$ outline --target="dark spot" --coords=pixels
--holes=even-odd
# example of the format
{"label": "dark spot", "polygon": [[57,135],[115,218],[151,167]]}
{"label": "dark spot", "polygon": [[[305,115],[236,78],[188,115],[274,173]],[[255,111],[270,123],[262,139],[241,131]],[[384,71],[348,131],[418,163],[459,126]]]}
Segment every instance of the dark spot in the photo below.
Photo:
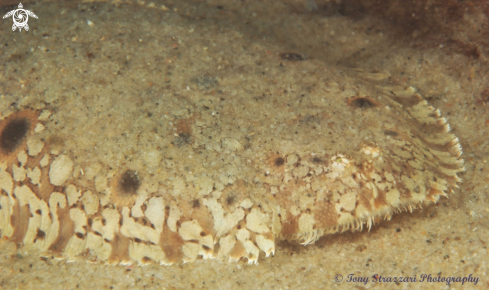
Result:
{"label": "dark spot", "polygon": [[229,206],[233,204],[235,199],[235,197],[233,196],[228,196],[226,199],[226,204]]}
{"label": "dark spot", "polygon": [[202,248],[206,251],[210,251],[211,249],[211,248],[205,245],[203,245]]}
{"label": "dark spot", "polygon": [[402,229],[398,228],[397,227],[396,232],[400,232],[401,230]]}
{"label": "dark spot", "polygon": [[0,134],[0,150],[5,154],[9,154],[13,152],[22,142],[26,136],[28,132],[30,125],[28,120],[24,118],[18,118],[12,120],[5,126],[3,130]]}
{"label": "dark spot", "polygon": [[90,218],[88,218],[87,222],[89,227],[92,227],[93,220]]}
{"label": "dark spot", "polygon": [[396,137],[400,134],[397,132],[389,130],[385,130],[384,133],[384,134],[388,136]]}
{"label": "dark spot", "polygon": [[93,52],[86,52],[86,55],[89,60],[91,60],[95,58],[95,56]]}
{"label": "dark spot", "polygon": [[178,135],[172,143],[174,145],[180,148],[181,147],[185,145],[191,144],[192,138],[191,134],[186,132],[182,132],[184,133],[179,133]]}
{"label": "dark spot", "polygon": [[312,160],[313,163],[319,164],[323,163],[323,160],[322,159],[318,157],[314,157]]}
{"label": "dark spot", "polygon": [[85,235],[83,233],[77,232],[75,234],[77,238],[82,239],[84,239]]}
{"label": "dark spot", "polygon": [[301,61],[305,60],[305,59],[303,55],[297,53],[293,53],[287,52],[288,53],[283,53],[279,54],[280,58],[284,60],[293,61]]}
{"label": "dark spot", "polygon": [[131,170],[127,170],[121,177],[120,181],[119,182],[119,187],[122,192],[123,193],[127,195],[133,195],[137,194],[137,190],[139,189],[140,185],[140,181],[138,177],[135,172],[135,171]]}
{"label": "dark spot", "polygon": [[106,238],[105,237],[104,242],[108,243],[112,242]]}
{"label": "dark spot", "polygon": [[240,230],[241,229],[241,225],[237,225],[237,229]]}
{"label": "dark spot", "polygon": [[375,101],[367,97],[354,97],[348,100],[348,105],[352,106],[351,107],[363,109],[369,109],[377,107],[378,105]]}
{"label": "dark spot", "polygon": [[283,165],[284,165],[285,161],[284,158],[280,157],[279,157],[275,159],[274,162],[275,166],[279,167]]}
{"label": "dark spot", "polygon": [[192,208],[200,208],[200,201],[197,199],[195,199],[192,203]]}
{"label": "dark spot", "polygon": [[352,178],[355,179],[356,178],[356,174],[352,174]]}
{"label": "dark spot", "polygon": [[357,251],[361,253],[362,252],[366,250],[367,248],[367,246],[363,245],[359,245],[354,249]]}
{"label": "dark spot", "polygon": [[203,237],[206,235],[205,232],[201,231],[203,232],[200,232],[200,236]]}
{"label": "dark spot", "polygon": [[97,232],[99,231],[94,231],[94,234],[98,236],[102,236],[101,233]]}
{"label": "dark spot", "polygon": [[43,239],[45,238],[46,234],[45,232],[39,229],[37,230],[36,239],[44,240]]}
{"label": "dark spot", "polygon": [[105,226],[106,226],[107,222],[106,219],[102,219],[102,225]]}
{"label": "dark spot", "polygon": [[136,238],[135,237],[134,242],[139,243],[143,242],[139,239],[137,238]]}
{"label": "dark spot", "polygon": [[142,262],[145,263],[149,263],[153,261],[152,259],[146,256],[145,255],[142,259]]}

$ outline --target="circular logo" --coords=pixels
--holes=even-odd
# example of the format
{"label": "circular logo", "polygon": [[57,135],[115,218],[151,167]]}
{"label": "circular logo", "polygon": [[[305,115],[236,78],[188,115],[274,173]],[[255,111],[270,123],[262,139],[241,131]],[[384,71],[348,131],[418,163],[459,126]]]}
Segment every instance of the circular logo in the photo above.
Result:
{"label": "circular logo", "polygon": [[343,280],[343,276],[340,274],[336,274],[334,280],[335,278],[335,282],[342,282]]}
{"label": "circular logo", "polygon": [[17,9],[14,13],[13,18],[14,23],[21,26],[28,22],[28,15],[25,10],[21,9]]}

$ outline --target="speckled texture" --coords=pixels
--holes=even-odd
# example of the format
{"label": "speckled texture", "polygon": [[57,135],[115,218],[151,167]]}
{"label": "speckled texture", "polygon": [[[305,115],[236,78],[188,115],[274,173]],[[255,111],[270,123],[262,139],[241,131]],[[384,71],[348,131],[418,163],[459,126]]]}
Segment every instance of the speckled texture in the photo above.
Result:
{"label": "speckled texture", "polygon": [[[238,13],[232,9],[216,14],[209,12],[208,20],[200,18],[215,7],[187,6],[189,19],[176,13],[134,5],[72,4],[56,17],[22,36],[10,33],[3,60],[7,68],[2,79],[2,113],[6,115],[26,105],[51,109],[54,113],[42,134],[55,137],[50,141],[54,149],[84,155],[79,158],[85,162],[74,169],[78,184],[97,187],[103,191],[103,182],[92,179],[104,170],[112,174],[104,165],[129,168],[154,177],[145,180],[169,180],[159,165],[162,160],[191,176],[198,176],[206,170],[199,166],[185,168],[187,157],[201,162],[202,155],[189,157],[189,153],[214,143],[200,140],[210,134],[224,140],[212,148],[223,151],[214,167],[235,163],[232,150],[247,144],[236,143],[229,137],[270,138],[266,132],[256,131],[243,120],[267,123],[276,131],[283,131],[286,139],[293,130],[304,143],[304,152],[318,151],[309,127],[300,132],[293,128],[318,113],[313,110],[322,104],[308,102],[321,99],[307,96],[333,87],[339,71],[351,72],[350,68],[332,65],[337,59],[313,52],[321,49],[319,40],[315,49],[305,48],[307,61],[296,62],[280,59],[280,53],[291,51],[303,53],[300,45],[281,45],[280,37],[273,38],[273,20],[255,27],[266,29],[265,33],[228,21],[234,15],[253,15],[255,9],[264,7],[251,5]],[[111,286],[118,288],[166,287],[187,288],[192,284],[196,287],[275,288],[371,287],[376,283],[334,283],[335,274],[363,276],[420,276],[424,274],[455,276],[480,276],[480,282],[474,288],[487,286],[487,253],[484,242],[487,238],[487,211],[485,169],[485,106],[477,100],[484,87],[486,70],[482,61],[470,63],[463,55],[446,55],[438,50],[416,50],[398,45],[394,51],[369,57],[359,57],[356,66],[369,70],[389,71],[397,83],[414,86],[445,114],[465,150],[467,169],[461,189],[449,199],[412,214],[403,213],[367,232],[327,236],[308,248],[285,242],[279,244],[275,258],[260,259],[260,265],[250,267],[240,262],[231,265],[218,261],[198,260],[194,263],[168,267],[149,265],[144,268],[96,265],[79,262],[67,264],[53,259],[42,260],[21,248],[17,251],[11,243],[2,243],[2,284],[6,289],[18,284],[20,288],[55,285],[61,288]],[[337,45],[332,55],[357,50],[370,40],[380,47],[392,45],[392,41],[379,34],[370,37],[360,29],[362,25],[340,17],[317,17],[316,23],[306,19],[309,15],[290,15],[281,5],[271,5],[277,18],[304,27],[304,34],[321,35]],[[338,146],[348,151],[350,144],[339,137],[349,134],[348,121],[322,115],[324,126],[331,128]],[[237,117],[218,132],[212,132],[212,126],[198,126],[199,121],[207,125],[221,113]],[[226,105],[226,98],[235,98],[238,93],[246,96],[243,106],[255,106],[251,111],[240,111],[238,105]],[[37,6],[35,12],[40,16],[59,9],[57,5],[45,3]],[[262,152],[249,150],[251,160],[254,154],[265,155],[276,148],[286,151],[286,145],[271,143]],[[283,107],[284,115],[264,116],[268,103]],[[114,60],[111,65],[93,70],[98,58]],[[238,163],[222,169],[246,176]],[[400,283],[399,288],[424,288],[424,283]],[[165,185],[142,183],[148,193]],[[354,116],[346,104],[331,104]],[[393,283],[381,283],[376,286],[391,289]],[[427,287],[447,289],[442,282]],[[317,22],[328,33],[318,34]],[[158,146],[167,150],[164,156],[159,156]],[[222,185],[228,182],[225,175],[220,177]],[[348,90],[349,81],[345,81],[343,89]],[[90,20],[95,24],[90,28],[86,20]],[[68,26],[70,31],[58,31]],[[154,123],[162,125],[148,129]]]}

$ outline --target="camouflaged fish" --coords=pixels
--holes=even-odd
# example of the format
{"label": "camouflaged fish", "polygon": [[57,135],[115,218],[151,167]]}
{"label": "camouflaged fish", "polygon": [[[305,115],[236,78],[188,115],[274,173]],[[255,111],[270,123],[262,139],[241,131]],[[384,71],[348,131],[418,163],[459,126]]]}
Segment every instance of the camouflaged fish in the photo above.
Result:
{"label": "camouflaged fish", "polygon": [[[92,186],[78,184],[73,172],[77,166],[76,154],[53,149],[42,134],[49,123],[50,110],[23,110],[6,115],[0,123],[0,234],[11,241],[71,260],[81,257],[94,261],[129,264],[135,262],[142,264],[153,261],[167,265],[181,261],[190,262],[200,256],[204,258],[223,258],[235,261],[245,258],[250,262],[256,262],[261,251],[267,256],[274,254],[277,241],[283,239],[298,241],[306,246],[322,236],[347,230],[361,230],[364,225],[371,227],[377,218],[390,218],[392,214],[438,200],[460,181],[456,174],[464,169],[460,146],[457,138],[448,132],[449,126],[437,110],[427,104],[418,94],[408,90],[403,92],[375,93],[383,98],[332,93],[337,100],[311,117],[321,119],[322,114],[343,114],[354,122],[343,125],[326,126],[315,129],[316,134],[307,137],[297,132],[309,116],[288,121],[285,127],[273,129],[261,124],[245,146],[247,134],[231,138],[221,138],[220,149],[198,149],[187,146],[186,151],[202,162],[202,172],[178,174],[176,165],[171,170],[182,179],[171,180],[172,185],[152,191],[142,190],[142,185],[152,177],[129,168],[112,168],[115,173],[95,177]],[[233,157],[238,166],[226,168],[226,164],[205,163],[209,154],[217,156],[216,151]],[[215,128],[223,136],[226,129]],[[279,116],[279,109],[268,113]],[[190,134],[188,129],[176,135]],[[237,170],[223,178],[228,170]]]}
{"label": "camouflaged fish", "polygon": [[[144,47],[132,41],[131,31],[111,37],[109,27],[92,30],[88,27],[78,27],[86,42],[117,37],[118,41],[101,43],[101,51],[111,57],[87,53],[88,61],[79,61],[77,69],[51,70],[64,62],[63,55],[86,48],[74,41],[51,57],[42,58],[37,69],[17,64],[19,71],[28,71],[26,86],[43,80],[38,86],[31,86],[28,97],[16,92],[15,78],[3,79],[4,86],[12,89],[4,96],[0,120],[0,236],[42,255],[71,261],[82,260],[115,264],[138,264],[157,263],[167,265],[204,258],[256,263],[260,257],[273,255],[279,240],[297,241],[305,245],[313,243],[323,235],[371,227],[376,221],[390,218],[393,214],[436,202],[457,187],[464,164],[459,140],[451,133],[447,121],[412,88],[397,85],[387,74],[355,71],[334,67],[315,59],[283,60],[277,48],[256,42],[252,53],[242,52],[241,36],[224,32],[213,38],[216,46],[207,46],[209,26],[202,32],[198,26],[190,36],[188,25],[171,15],[164,19],[171,29],[159,31]],[[176,45],[163,45],[169,34],[182,40]],[[138,28],[141,34],[158,31],[149,24]],[[168,61],[152,67],[150,60],[160,59],[165,54]],[[206,53],[190,54],[191,50],[216,54],[215,66]],[[55,41],[73,38],[61,35]],[[43,83],[56,85],[44,88]]]}

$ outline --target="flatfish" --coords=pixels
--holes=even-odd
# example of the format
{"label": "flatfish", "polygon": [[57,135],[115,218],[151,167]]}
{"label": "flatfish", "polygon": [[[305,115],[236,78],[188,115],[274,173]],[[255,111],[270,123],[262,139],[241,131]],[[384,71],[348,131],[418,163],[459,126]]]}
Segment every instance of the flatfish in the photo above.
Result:
{"label": "flatfish", "polygon": [[[307,245],[328,234],[366,229],[396,213],[436,202],[453,191],[461,179],[456,175],[464,170],[461,145],[439,110],[431,106],[414,88],[399,83],[387,74],[333,66],[263,42],[243,46],[242,35],[211,26],[199,27],[168,13],[164,26],[156,33],[157,24],[150,22],[134,30],[124,23],[118,28],[100,22],[101,29],[79,27],[77,40],[61,31],[50,45],[64,48],[54,52],[48,47],[37,48],[31,59],[15,64],[21,72],[30,69],[28,62],[37,57],[37,67],[31,70],[20,88],[14,89],[13,80],[3,80],[2,85],[11,89],[3,97],[0,126],[0,236],[43,255],[71,261],[83,260],[113,264],[170,264],[194,261],[199,258],[256,263],[260,257],[273,255],[278,241],[288,240]],[[63,39],[71,40],[65,49]],[[73,55],[79,56],[72,64]]]}

